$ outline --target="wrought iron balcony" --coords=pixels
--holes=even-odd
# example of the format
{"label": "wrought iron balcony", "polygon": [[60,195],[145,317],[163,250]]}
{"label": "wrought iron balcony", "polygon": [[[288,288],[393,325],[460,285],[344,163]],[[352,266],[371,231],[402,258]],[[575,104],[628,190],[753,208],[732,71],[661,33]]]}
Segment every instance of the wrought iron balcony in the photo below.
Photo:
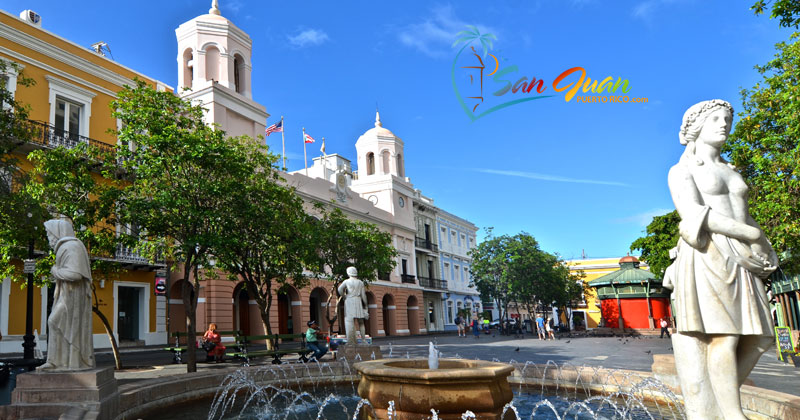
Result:
{"label": "wrought iron balcony", "polygon": [[415,239],[416,246],[417,248],[426,249],[431,251],[435,253],[438,252],[438,245],[428,239],[417,237]]}
{"label": "wrought iron balcony", "polygon": [[403,274],[402,273],[401,278],[402,283],[405,283],[416,284],[415,276],[406,274]]}
{"label": "wrought iron balcony", "polygon": [[104,152],[114,152],[115,146],[111,144],[106,143],[57,128],[47,123],[39,121],[30,120],[24,123],[23,130],[27,132],[26,140],[36,145],[48,148],[56,148],[60,146],[67,148],[73,148],[82,143],[96,147]]}
{"label": "wrought iron balcony", "polygon": [[447,290],[448,286],[446,280],[425,277],[419,276],[419,282],[420,286],[428,288],[443,290]]}
{"label": "wrought iron balcony", "polygon": [[155,262],[152,262],[147,258],[138,253],[134,248],[118,245],[115,254],[115,260],[137,266],[162,266],[166,264],[162,257],[157,257]]}

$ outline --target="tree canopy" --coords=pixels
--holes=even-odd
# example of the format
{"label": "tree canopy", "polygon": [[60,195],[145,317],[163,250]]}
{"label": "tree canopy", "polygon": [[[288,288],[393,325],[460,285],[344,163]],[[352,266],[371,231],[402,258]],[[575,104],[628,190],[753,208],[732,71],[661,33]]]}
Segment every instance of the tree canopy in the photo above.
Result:
{"label": "tree canopy", "polygon": [[[135,86],[126,86],[118,94],[117,99],[111,102],[112,115],[120,120],[121,128],[117,134],[117,161],[109,163],[116,168],[118,161],[122,167],[121,175],[128,183],[120,199],[119,213],[123,221],[142,230],[150,240],[141,250],[153,258],[159,253],[182,266],[182,297],[187,318],[187,332],[192,338],[196,331],[196,311],[203,267],[208,267],[212,256],[211,251],[220,233],[221,223],[230,210],[230,199],[240,187],[241,176],[246,170],[247,163],[239,148],[231,147],[223,131],[205,124],[203,108],[166,91],[157,91],[140,80]],[[189,346],[187,352],[187,371],[196,371],[196,348]],[[206,272],[215,276],[213,269]]]}
{"label": "tree canopy", "polygon": [[663,215],[654,217],[650,224],[646,227],[646,236],[638,238],[630,245],[631,252],[637,250],[641,253],[641,260],[646,262],[649,266],[651,271],[659,278],[663,278],[664,273],[667,267],[673,263],[668,252],[677,245],[679,237],[679,229],[680,217],[676,210]]}
{"label": "tree canopy", "polygon": [[797,98],[800,93],[800,44],[795,33],[791,42],[778,42],[776,57],[765,65],[755,67],[764,78],[752,88],[742,90],[743,108],[733,133],[723,149],[750,187],[749,198],[750,211],[755,220],[759,223],[781,259],[784,270],[793,274],[800,273],[800,140],[800,102]]}
{"label": "tree canopy", "polygon": [[771,7],[770,18],[779,18],[779,23],[781,27],[792,28],[798,29],[800,26],[800,4],[795,0],[774,0],[774,2],[767,0],[757,0],[751,8],[757,16],[764,13],[771,3]]}

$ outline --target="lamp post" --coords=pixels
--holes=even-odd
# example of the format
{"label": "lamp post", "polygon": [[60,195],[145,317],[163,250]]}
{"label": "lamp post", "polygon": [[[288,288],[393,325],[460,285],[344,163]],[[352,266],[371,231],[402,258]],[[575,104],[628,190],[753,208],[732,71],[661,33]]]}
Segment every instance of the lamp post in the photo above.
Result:
{"label": "lamp post", "polygon": [[[22,345],[24,349],[23,360],[34,360],[34,349],[36,345],[33,334],[33,279],[35,267],[34,252],[34,236],[32,235],[29,241],[28,252],[28,259],[24,263],[24,272],[28,274],[26,290],[27,294],[26,299],[26,332],[23,338],[24,340]],[[29,226],[32,221],[33,214],[29,212],[27,216],[29,220]]]}

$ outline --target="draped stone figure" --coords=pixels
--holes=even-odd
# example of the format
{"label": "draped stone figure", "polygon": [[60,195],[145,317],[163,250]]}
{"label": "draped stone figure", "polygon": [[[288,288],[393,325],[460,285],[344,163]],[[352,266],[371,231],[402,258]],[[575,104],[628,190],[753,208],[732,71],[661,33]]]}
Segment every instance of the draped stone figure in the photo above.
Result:
{"label": "draped stone figure", "polygon": [[95,368],[92,334],[91,281],[92,281],[89,257],[86,248],[75,236],[72,223],[64,220],[54,219],[44,223],[50,245],[56,254],[55,263],[51,270],[51,274],[55,282],[54,301],[48,321],[48,345],[47,362],[38,369],[42,370],[78,370]]}
{"label": "draped stone figure", "polygon": [[345,297],[345,327],[348,345],[357,346],[356,331],[356,322],[362,338],[365,337],[365,322],[369,317],[367,300],[364,282],[357,278],[358,273],[356,267],[347,267],[347,274],[350,277],[339,285],[338,290],[339,295]]}
{"label": "draped stone figure", "polygon": [[772,319],[763,281],[777,268],[778,259],[760,227],[750,215],[748,209],[748,188],[740,174],[720,156],[720,149],[728,138],[733,118],[733,107],[722,99],[700,102],[689,108],[684,115],[679,137],[686,148],[679,162],[670,169],[668,180],[671,195],[681,218],[677,248],[671,253],[675,260],[665,273],[664,285],[673,288],[672,296],[677,332],[672,337],[676,363],[688,419],[746,419],[741,409],[739,388],[766,349],[773,344]]}

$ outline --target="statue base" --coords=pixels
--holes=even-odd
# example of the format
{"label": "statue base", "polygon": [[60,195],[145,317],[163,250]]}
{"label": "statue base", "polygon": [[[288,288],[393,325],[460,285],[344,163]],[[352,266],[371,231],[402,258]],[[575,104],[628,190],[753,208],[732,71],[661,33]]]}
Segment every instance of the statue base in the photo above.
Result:
{"label": "statue base", "polygon": [[119,397],[113,366],[76,371],[39,371],[24,373],[17,376],[16,387],[12,393],[11,405],[6,408],[11,412],[11,418],[58,418],[65,414],[63,418],[102,419],[113,418],[118,411]]}
{"label": "statue base", "polygon": [[348,362],[373,360],[382,359],[382,354],[379,346],[375,345],[358,345],[354,346],[346,344],[339,347],[336,356],[337,360],[342,359],[347,360]]}

